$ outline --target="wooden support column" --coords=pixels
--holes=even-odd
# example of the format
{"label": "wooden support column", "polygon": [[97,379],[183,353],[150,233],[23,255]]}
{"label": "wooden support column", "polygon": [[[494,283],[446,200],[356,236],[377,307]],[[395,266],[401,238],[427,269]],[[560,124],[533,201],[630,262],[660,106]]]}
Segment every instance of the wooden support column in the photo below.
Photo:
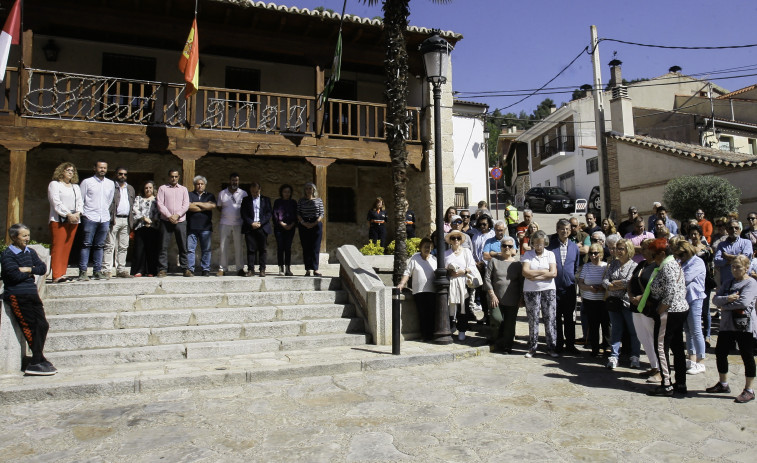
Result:
{"label": "wooden support column", "polygon": [[193,179],[195,176],[195,161],[207,154],[207,150],[191,149],[176,149],[171,152],[182,160],[182,167],[183,173],[182,184],[190,191],[194,191]]}
{"label": "wooden support column", "polygon": [[[328,189],[327,180],[327,167],[336,161],[336,159],[328,158],[306,157],[305,159],[312,165],[314,166],[313,182],[316,186],[318,192],[318,196],[322,199],[325,210],[327,207],[327,193]],[[320,252],[327,252],[327,211],[326,209],[323,219],[322,233],[321,248]]]}
{"label": "wooden support column", "polygon": [[19,66],[19,92],[17,96],[17,111],[22,114],[24,111],[24,99],[29,91],[29,81],[28,83],[29,73],[28,68],[32,67],[33,35],[33,31],[30,29],[22,32],[22,66]]}
{"label": "wooden support column", "polygon": [[7,232],[7,228],[16,223],[23,222],[24,198],[26,174],[26,163],[28,151],[38,146],[40,142],[8,141],[0,141],[0,144],[10,151],[8,192],[6,223],[6,244],[11,243]]}
{"label": "wooden support column", "polygon": [[325,105],[319,108],[318,105],[318,96],[323,92],[325,85],[325,73],[321,66],[315,66],[315,79],[316,99],[315,103],[316,107],[315,116],[315,133],[317,137],[322,135]]}

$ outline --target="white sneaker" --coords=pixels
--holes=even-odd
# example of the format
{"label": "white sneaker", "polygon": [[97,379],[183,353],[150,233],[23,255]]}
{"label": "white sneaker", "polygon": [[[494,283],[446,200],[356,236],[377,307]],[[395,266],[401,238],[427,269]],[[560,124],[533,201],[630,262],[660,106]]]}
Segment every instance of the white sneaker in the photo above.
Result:
{"label": "white sneaker", "polygon": [[535,355],[536,351],[534,350],[529,350],[525,355],[526,358],[531,358]]}
{"label": "white sneaker", "polygon": [[462,332],[462,331],[458,333],[458,340],[460,341],[464,341],[466,337],[465,332]]}
{"label": "white sneaker", "polygon": [[686,359],[686,369],[687,371],[691,369],[697,363],[690,361],[692,360]]}
{"label": "white sneaker", "polygon": [[635,356],[631,356],[630,359],[630,368],[635,369],[641,368],[640,367],[640,362],[639,357]]}
{"label": "white sneaker", "polygon": [[610,358],[606,366],[609,369],[614,370],[617,366],[618,362],[618,358],[616,357],[610,357]]}
{"label": "white sneaker", "polygon": [[706,368],[704,364],[692,362],[692,366],[688,369],[687,368],[686,374],[690,375],[694,375],[705,372]]}

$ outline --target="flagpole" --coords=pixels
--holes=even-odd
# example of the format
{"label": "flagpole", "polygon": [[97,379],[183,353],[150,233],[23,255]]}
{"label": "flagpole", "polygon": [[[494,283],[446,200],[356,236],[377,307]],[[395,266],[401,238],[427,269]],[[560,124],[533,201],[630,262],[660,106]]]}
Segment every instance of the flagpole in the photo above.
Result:
{"label": "flagpole", "polygon": [[[346,9],[347,0],[344,0],[343,5],[342,13],[340,19],[340,23],[339,27],[338,36],[340,36],[342,31],[342,26],[343,26]],[[326,113],[325,109],[324,107],[321,125],[321,130],[318,136],[321,136],[325,125]],[[323,101],[322,105],[326,105],[326,101]],[[332,72],[333,74],[333,70],[332,68]]]}
{"label": "flagpole", "polygon": [[23,68],[25,63],[23,61],[23,54],[24,56],[23,50],[24,42],[23,44],[24,28],[24,1],[20,0],[20,25],[19,32],[20,30],[19,39],[19,51],[20,49],[19,58],[19,70]]}

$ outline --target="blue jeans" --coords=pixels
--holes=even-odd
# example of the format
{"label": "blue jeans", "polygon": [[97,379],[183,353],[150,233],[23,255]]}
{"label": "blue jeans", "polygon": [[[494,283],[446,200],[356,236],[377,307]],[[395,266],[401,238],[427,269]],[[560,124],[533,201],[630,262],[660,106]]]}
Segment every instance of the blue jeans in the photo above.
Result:
{"label": "blue jeans", "polygon": [[631,341],[631,356],[640,357],[640,343],[635,331],[632,316],[632,312],[628,310],[622,310],[619,312],[609,312],[611,327],[611,357],[619,358],[619,354],[624,324],[628,331]]}
{"label": "blue jeans", "polygon": [[703,299],[702,310],[703,334],[704,338],[710,338],[711,334],[711,321],[710,302],[711,290],[705,292],[705,299]]}
{"label": "blue jeans", "polygon": [[90,255],[90,251],[92,248],[93,271],[98,272],[102,271],[102,263],[105,243],[109,230],[110,222],[96,222],[88,219],[82,215],[83,239],[80,254],[79,270],[86,273]]}
{"label": "blue jeans", "polygon": [[201,260],[200,262],[202,271],[210,271],[211,263],[211,245],[212,231],[202,231],[188,230],[187,235],[187,260],[188,268],[193,272],[195,271],[196,251],[197,245],[199,240],[201,252]]}
{"label": "blue jeans", "polygon": [[702,329],[702,311],[704,299],[699,299],[689,303],[689,311],[686,324],[684,326],[684,330],[686,334],[686,346],[689,355],[696,355],[698,360],[705,358],[705,346],[704,337]]}

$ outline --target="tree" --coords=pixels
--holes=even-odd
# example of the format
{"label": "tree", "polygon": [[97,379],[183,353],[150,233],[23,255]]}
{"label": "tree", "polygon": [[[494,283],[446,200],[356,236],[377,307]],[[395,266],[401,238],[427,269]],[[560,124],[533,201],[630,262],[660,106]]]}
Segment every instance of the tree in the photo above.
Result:
{"label": "tree", "polygon": [[[405,216],[408,205],[406,196],[408,156],[403,128],[412,121],[406,111],[408,90],[408,57],[405,36],[408,27],[409,9],[409,0],[361,0],[371,6],[383,1],[383,38],[386,56],[384,62],[385,80],[385,93],[387,101],[387,113],[386,141],[389,149],[392,169],[393,193],[395,208],[394,220],[395,226],[394,274],[394,284],[398,283],[406,267],[407,258]],[[431,0],[437,3],[446,3],[450,0]]]}
{"label": "tree", "polygon": [[675,178],[668,182],[665,188],[663,196],[663,202],[673,217],[679,220],[684,220],[695,217],[695,211],[701,208],[704,212],[706,217],[712,218],[726,215],[730,212],[737,211],[740,204],[741,191],[726,180],[716,176],[706,175],[704,176],[687,176]]}

